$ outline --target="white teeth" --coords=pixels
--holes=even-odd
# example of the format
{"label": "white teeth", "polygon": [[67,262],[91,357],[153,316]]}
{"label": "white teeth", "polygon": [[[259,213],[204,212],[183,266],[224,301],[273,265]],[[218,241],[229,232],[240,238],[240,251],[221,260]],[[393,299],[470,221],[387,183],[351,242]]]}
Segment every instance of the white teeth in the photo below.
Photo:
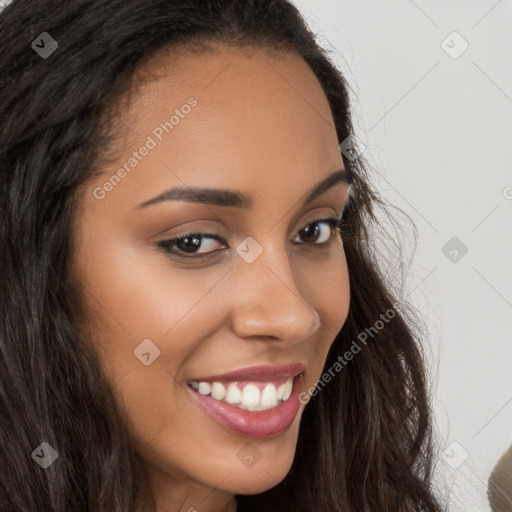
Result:
{"label": "white teeth", "polygon": [[264,409],[269,409],[277,406],[279,401],[277,391],[275,385],[269,382],[265,387],[261,393],[260,406]]}
{"label": "white teeth", "polygon": [[283,385],[283,391],[282,400],[285,401],[288,399],[291,393],[292,389],[293,383],[291,379],[289,379]]}
{"label": "white teeth", "polygon": [[242,392],[242,396],[241,403],[242,407],[248,410],[256,410],[259,404],[260,400],[260,392],[257,386],[253,384],[247,384],[244,388]]}
{"label": "white teeth", "polygon": [[210,394],[211,390],[211,385],[207,382],[199,382],[198,389],[199,393],[206,395]]}
{"label": "white teeth", "polygon": [[289,378],[286,382],[277,387],[272,383],[267,383],[261,391],[255,383],[247,383],[241,390],[236,383],[232,382],[227,386],[219,382],[203,382],[191,381],[189,385],[203,395],[210,395],[213,399],[235,405],[240,408],[251,411],[261,411],[271,409],[279,405],[290,397],[293,386],[293,378]]}
{"label": "white teeth", "polygon": [[226,395],[226,389],[221,383],[215,382],[212,385],[211,394],[214,399],[218,400],[222,400]]}
{"label": "white teeth", "polygon": [[242,398],[242,393],[240,389],[238,388],[236,384],[232,383],[230,383],[227,389],[225,400],[227,403],[234,404],[240,403]]}

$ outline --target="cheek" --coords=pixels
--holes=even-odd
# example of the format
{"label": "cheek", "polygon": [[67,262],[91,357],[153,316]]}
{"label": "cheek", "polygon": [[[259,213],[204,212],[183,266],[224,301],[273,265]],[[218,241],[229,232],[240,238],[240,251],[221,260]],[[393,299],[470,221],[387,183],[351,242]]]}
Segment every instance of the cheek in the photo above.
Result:
{"label": "cheek", "polygon": [[[85,294],[90,332],[106,378],[112,385],[117,401],[126,412],[126,420],[133,438],[141,443],[141,451],[146,452],[151,446],[162,442],[158,435],[162,433],[168,444],[159,452],[166,453],[173,459],[180,459],[179,449],[186,450],[181,440],[187,438],[193,420],[186,421],[189,406],[185,384],[184,371],[202,349],[205,340],[219,328],[225,299],[218,294],[230,277],[225,268],[219,269],[214,266],[206,270],[178,269],[163,256],[148,253],[126,245],[116,244],[113,237],[106,244],[90,246],[84,251],[80,270],[83,284],[88,288]],[[213,367],[220,367],[225,356],[221,350],[214,353],[219,359],[207,358]]]}
{"label": "cheek", "polygon": [[342,248],[340,254],[320,264],[311,267],[305,275],[307,290],[307,294],[305,297],[313,308],[316,309],[322,320],[324,328],[328,329],[334,338],[346,321],[350,304],[350,291],[349,272],[345,256]]}
{"label": "cheek", "polygon": [[348,315],[350,304],[350,289],[349,272],[343,251],[341,258],[332,258],[328,262],[324,262],[320,268],[307,274],[308,284],[308,297],[309,303],[318,313],[322,321],[322,335],[318,337],[314,346],[314,361],[310,375],[319,378],[326,360],[329,351],[335,338],[345,323]]}
{"label": "cheek", "polygon": [[[166,447],[156,451],[171,457],[166,463],[186,457],[187,448],[182,441],[190,435],[191,422],[182,370],[192,361],[206,339],[218,329],[220,319],[214,313],[222,314],[224,301],[219,295],[227,269],[208,268],[204,270],[178,269],[163,256],[152,255],[131,246],[116,244],[112,237],[107,243],[85,246],[80,266],[81,283],[87,288],[85,295],[90,331],[108,380],[112,384],[116,398],[125,412],[132,439],[140,443],[143,451],[152,450],[152,446],[164,443]],[[218,353],[219,361],[209,358],[213,367],[220,367],[226,354]],[[149,352],[149,357],[136,357]],[[144,345],[144,351],[138,349]]]}
{"label": "cheek", "polygon": [[[132,352],[142,340],[147,338],[160,340],[169,336],[187,315],[194,315],[194,310],[214,286],[224,273],[212,269],[201,273],[190,269],[179,269],[162,255],[154,254],[152,247],[139,248],[124,244],[117,243],[112,237],[108,242],[91,246],[84,251],[80,271],[84,285],[87,291],[86,298],[91,308],[90,320],[100,319],[117,333],[116,339],[122,338],[121,346],[116,347],[124,352],[130,347]],[[173,342],[173,349],[180,350],[180,340]]]}

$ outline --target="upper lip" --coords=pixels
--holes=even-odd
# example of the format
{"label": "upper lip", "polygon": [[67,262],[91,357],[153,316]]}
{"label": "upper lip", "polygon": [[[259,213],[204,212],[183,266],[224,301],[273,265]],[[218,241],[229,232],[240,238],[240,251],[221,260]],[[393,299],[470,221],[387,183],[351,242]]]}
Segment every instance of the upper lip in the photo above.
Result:
{"label": "upper lip", "polygon": [[261,365],[241,368],[230,372],[204,377],[196,378],[191,380],[198,382],[236,381],[267,381],[278,380],[284,378],[294,377],[304,372],[307,367],[301,363],[294,363],[280,366],[272,365]]}

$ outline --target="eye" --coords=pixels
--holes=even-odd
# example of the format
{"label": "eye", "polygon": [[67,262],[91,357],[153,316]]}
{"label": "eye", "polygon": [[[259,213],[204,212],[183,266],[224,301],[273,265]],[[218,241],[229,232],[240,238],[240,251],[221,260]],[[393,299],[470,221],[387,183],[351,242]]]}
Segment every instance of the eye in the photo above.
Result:
{"label": "eye", "polygon": [[[156,245],[167,253],[173,255],[179,259],[188,260],[192,259],[200,261],[213,257],[219,252],[227,248],[227,244],[224,238],[218,232],[214,233],[205,233],[188,231],[182,234],[178,237],[160,241]],[[295,238],[300,237],[305,240],[305,245],[318,246],[328,246],[334,239],[335,227],[341,230],[343,223],[338,217],[331,217],[330,218],[318,219],[305,225],[297,234]],[[226,246],[224,249],[214,249],[216,242]],[[318,226],[324,226],[323,230]]]}
{"label": "eye", "polygon": [[[217,233],[186,232],[178,237],[158,242],[157,246],[163,249],[165,252],[182,259],[191,259],[204,260],[210,257],[218,251],[212,250],[215,245],[215,242],[225,244],[225,240]],[[196,249],[203,248],[202,252]]]}
{"label": "eye", "polygon": [[[332,217],[327,219],[319,219],[308,224],[300,230],[297,236],[302,235],[303,239],[305,238],[307,244],[324,246],[332,239],[334,228],[339,226],[341,221],[337,217]],[[324,225],[324,229],[322,230],[317,226]],[[325,228],[326,225],[328,229]]]}

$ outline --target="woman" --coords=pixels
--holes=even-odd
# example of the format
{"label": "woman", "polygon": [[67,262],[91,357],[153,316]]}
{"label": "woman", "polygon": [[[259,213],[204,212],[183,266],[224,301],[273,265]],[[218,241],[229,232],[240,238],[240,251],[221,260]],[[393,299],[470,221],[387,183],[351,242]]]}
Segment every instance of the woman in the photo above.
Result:
{"label": "woman", "polygon": [[363,158],[354,151],[347,85],[317,43],[295,7],[286,0],[115,0],[13,1],[1,14],[1,216],[1,452],[0,489],[2,511],[252,511],[441,511],[430,483],[433,461],[431,418],[419,328],[410,309],[383,278],[373,237],[378,227],[374,207],[384,204],[370,186]]}

